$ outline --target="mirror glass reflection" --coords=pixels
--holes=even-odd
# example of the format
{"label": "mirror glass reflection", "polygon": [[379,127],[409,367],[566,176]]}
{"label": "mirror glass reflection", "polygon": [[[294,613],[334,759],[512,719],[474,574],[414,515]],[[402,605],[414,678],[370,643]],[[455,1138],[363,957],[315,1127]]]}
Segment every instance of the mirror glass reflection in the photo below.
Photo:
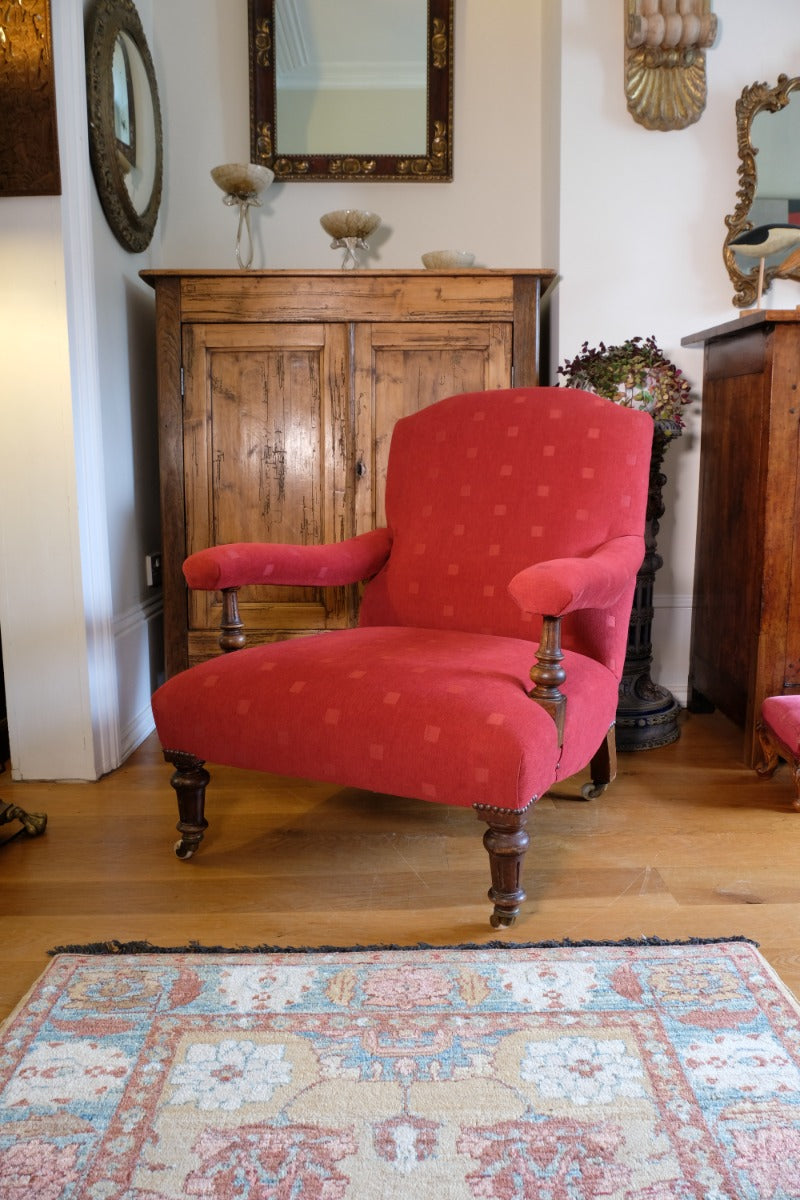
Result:
{"label": "mirror glass reflection", "polygon": [[275,0],[276,61],[276,148],[279,155],[381,154],[426,155],[427,140],[427,0],[290,0]]}
{"label": "mirror glass reflection", "polygon": [[115,40],[112,58],[112,76],[115,138],[117,159],[134,210],[141,215],[146,211],[153,192],[156,169],[156,136],[155,117],[151,92],[145,65],[137,46],[129,35],[123,32]]}
{"label": "mirror glass reflection", "polygon": [[[800,105],[800,94],[795,93],[784,108],[774,112],[761,111],[754,116],[751,128],[751,143],[756,154],[757,178],[755,195],[749,213],[749,219],[754,227],[771,224],[800,224]],[[766,267],[780,263],[786,253],[766,257]],[[736,254],[744,270],[751,269],[752,259],[746,263],[743,257]]]}

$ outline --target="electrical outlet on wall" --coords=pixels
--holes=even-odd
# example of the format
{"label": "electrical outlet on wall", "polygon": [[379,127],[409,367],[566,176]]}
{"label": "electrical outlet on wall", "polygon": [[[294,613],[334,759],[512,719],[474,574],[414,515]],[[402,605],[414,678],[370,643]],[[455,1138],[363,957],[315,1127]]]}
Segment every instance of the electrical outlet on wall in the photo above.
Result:
{"label": "electrical outlet on wall", "polygon": [[162,586],[162,559],[161,552],[158,552],[146,555],[145,559],[146,577],[147,586],[155,588]]}

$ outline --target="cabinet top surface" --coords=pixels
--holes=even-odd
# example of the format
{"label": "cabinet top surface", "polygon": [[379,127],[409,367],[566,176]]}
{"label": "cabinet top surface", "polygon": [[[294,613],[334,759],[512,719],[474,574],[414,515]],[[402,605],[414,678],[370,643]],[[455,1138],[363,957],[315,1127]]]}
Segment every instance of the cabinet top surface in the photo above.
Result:
{"label": "cabinet top surface", "polygon": [[548,268],[466,268],[432,270],[423,268],[405,269],[360,269],[356,271],[344,271],[340,268],[320,269],[282,269],[278,270],[228,269],[154,269],[140,270],[140,277],[152,287],[161,278],[205,278],[272,279],[298,276],[345,280],[349,279],[386,278],[413,276],[429,277],[438,275],[475,277],[496,276],[533,276],[549,281],[556,278],[555,270]]}
{"label": "cabinet top surface", "polygon": [[700,345],[716,338],[728,336],[742,330],[748,330],[754,327],[778,324],[800,324],[800,309],[764,309],[749,312],[724,323],[681,338],[681,345],[686,346]]}

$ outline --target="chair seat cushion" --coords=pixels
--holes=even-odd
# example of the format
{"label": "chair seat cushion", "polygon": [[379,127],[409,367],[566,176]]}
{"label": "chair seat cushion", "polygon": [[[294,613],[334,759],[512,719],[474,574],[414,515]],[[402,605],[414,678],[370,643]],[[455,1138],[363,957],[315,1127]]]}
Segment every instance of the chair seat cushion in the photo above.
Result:
{"label": "chair seat cushion", "polygon": [[763,721],[775,735],[796,757],[800,756],[800,695],[781,695],[766,698],[763,702],[761,712]]}
{"label": "chair seat cushion", "polygon": [[598,748],[615,717],[618,681],[603,664],[565,651],[567,710],[563,751],[559,750],[553,719],[527,695],[536,645],[523,639],[446,631],[377,626],[332,632],[253,647],[202,663],[168,680],[153,696],[153,713],[164,750],[186,752],[211,763],[307,778],[457,806],[488,805],[506,809],[522,809],[554,783],[583,768]]}

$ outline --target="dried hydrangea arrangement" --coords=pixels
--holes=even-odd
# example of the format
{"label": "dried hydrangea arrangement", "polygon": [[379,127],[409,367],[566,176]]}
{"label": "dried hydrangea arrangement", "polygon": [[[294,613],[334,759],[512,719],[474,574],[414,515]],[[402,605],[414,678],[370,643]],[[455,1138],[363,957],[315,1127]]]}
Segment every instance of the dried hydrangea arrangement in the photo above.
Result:
{"label": "dried hydrangea arrangement", "polygon": [[650,413],[654,420],[671,422],[683,428],[682,408],[691,401],[691,386],[677,366],[662,353],[652,334],[647,339],[637,336],[617,345],[607,346],[602,342],[594,349],[584,342],[578,355],[559,366],[558,372],[570,386],[594,392],[626,407],[636,408]]}

